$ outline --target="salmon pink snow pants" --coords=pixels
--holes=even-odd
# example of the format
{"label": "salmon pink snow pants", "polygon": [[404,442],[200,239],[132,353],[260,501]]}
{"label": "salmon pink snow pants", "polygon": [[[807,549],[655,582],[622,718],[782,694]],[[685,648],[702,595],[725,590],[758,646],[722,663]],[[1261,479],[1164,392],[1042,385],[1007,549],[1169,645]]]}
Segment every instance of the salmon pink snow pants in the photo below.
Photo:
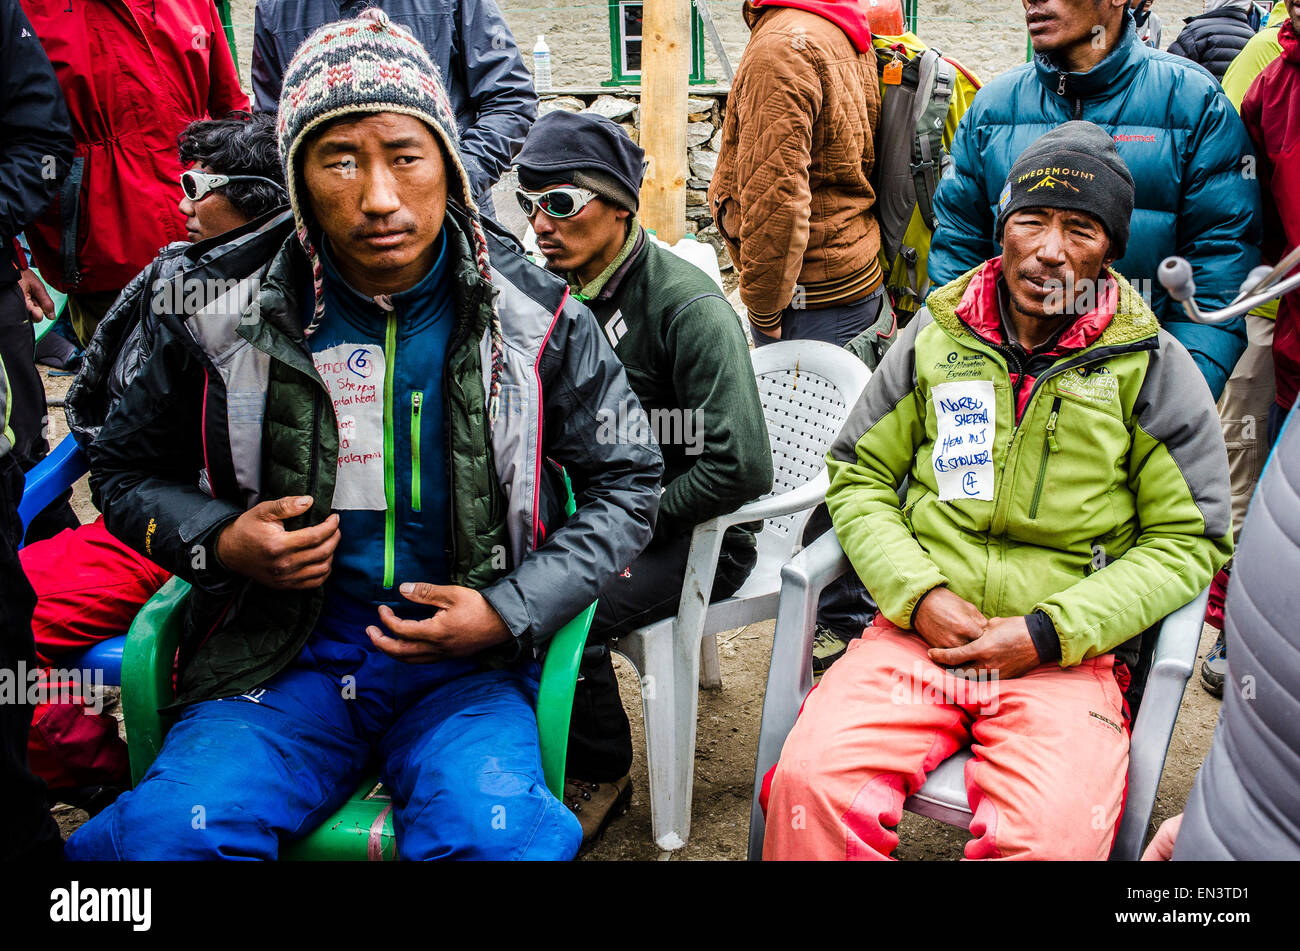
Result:
{"label": "salmon pink snow pants", "polygon": [[973,818],[964,856],[969,859],[1106,859],[1122,807],[1128,761],[1128,735],[1113,654],[1094,658],[1069,669],[1046,663],[1018,678],[969,682],[930,661],[924,640],[879,617],[830,669],[809,697],[785,744],[772,783],[764,848],[764,859],[885,859],[898,845],[897,826],[905,799],[921,788],[928,773],[956,751],[970,744],[973,757],[964,772]]}

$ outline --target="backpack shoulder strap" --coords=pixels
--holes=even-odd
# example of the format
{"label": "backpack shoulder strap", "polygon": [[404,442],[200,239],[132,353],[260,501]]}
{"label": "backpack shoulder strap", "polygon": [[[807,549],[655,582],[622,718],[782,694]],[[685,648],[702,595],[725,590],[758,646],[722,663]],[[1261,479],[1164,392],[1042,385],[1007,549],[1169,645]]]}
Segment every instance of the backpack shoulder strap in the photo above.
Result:
{"label": "backpack shoulder strap", "polygon": [[937,49],[930,48],[918,55],[919,65],[918,85],[914,106],[913,122],[914,134],[911,170],[919,209],[924,223],[933,231],[936,223],[933,207],[933,198],[945,166],[950,161],[943,147],[943,136],[949,105],[956,80],[956,70]]}

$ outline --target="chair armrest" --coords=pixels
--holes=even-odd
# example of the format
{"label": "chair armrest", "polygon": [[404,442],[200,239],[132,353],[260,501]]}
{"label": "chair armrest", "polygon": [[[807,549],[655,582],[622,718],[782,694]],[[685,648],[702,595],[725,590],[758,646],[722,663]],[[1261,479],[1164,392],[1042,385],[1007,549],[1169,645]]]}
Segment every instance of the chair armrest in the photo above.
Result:
{"label": "chair armrest", "polygon": [[823,589],[853,567],[843,551],[833,530],[824,533],[798,553],[782,570],[783,585],[787,579],[795,585],[805,585],[810,588],[814,599],[818,597]]}
{"label": "chair armrest", "polygon": [[1152,656],[1145,692],[1130,738],[1130,761],[1125,809],[1111,854],[1111,860],[1139,860],[1153,808],[1166,755],[1185,688],[1196,659],[1209,592],[1207,588],[1190,602],[1170,614],[1161,622]]}
{"label": "chair armrest", "polygon": [[824,501],[830,480],[824,468],[813,479],[798,488],[773,496],[751,502],[728,514],[714,518],[697,526],[697,531],[708,528],[723,529],[735,525],[793,514],[806,509],[810,509]]}
{"label": "chair armrest", "polygon": [[596,607],[595,601],[559,630],[550,641],[544,661],[538,692],[537,715],[542,764],[547,785],[553,794],[562,801],[570,722],[579,667]]}
{"label": "chair armrest", "polygon": [[819,597],[824,588],[851,567],[833,531],[827,531],[781,568],[782,581],[758,743],[750,826],[749,859],[760,859],[766,823],[759,807],[759,797],[764,776],[774,766],[812,683],[811,656]]}
{"label": "chair armrest", "polygon": [[90,469],[88,457],[74,437],[69,434],[49,454],[26,473],[23,495],[19,505],[19,515],[25,532],[31,521],[65,492]]}
{"label": "chair armrest", "polygon": [[823,501],[828,484],[828,477],[824,468],[814,479],[793,490],[749,503],[733,512],[698,524],[694,530],[682,587],[678,613],[674,625],[674,637],[683,645],[699,640],[704,625],[725,530],[733,525],[790,515],[813,507]]}
{"label": "chair armrest", "polygon": [[128,736],[128,748],[133,783],[139,782],[161,749],[165,732],[164,717],[159,711],[174,697],[173,679],[174,659],[179,647],[184,624],[184,607],[191,585],[178,578],[172,578],[142,608],[128,631],[122,666],[122,705]]}
{"label": "chair armrest", "polygon": [[1158,673],[1168,671],[1179,674],[1185,679],[1189,677],[1194,666],[1204,625],[1205,609],[1208,602],[1208,588],[1190,602],[1168,615],[1161,623],[1151,662],[1151,670],[1148,681]]}

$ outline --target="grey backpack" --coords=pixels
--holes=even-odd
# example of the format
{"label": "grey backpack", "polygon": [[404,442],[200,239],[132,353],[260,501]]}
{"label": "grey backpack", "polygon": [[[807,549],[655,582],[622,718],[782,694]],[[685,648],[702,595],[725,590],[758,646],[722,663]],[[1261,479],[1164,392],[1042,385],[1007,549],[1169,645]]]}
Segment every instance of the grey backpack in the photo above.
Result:
{"label": "grey backpack", "polygon": [[[903,324],[918,310],[929,288],[925,267],[930,239],[935,226],[933,199],[941,176],[951,162],[944,140],[949,111],[955,103],[953,96],[960,70],[937,49],[902,42],[903,37],[873,37],[881,83],[882,105],[875,141],[875,165],[872,184],[876,192],[876,213],[881,233],[881,265],[893,306]],[[957,97],[963,111],[968,97]]]}

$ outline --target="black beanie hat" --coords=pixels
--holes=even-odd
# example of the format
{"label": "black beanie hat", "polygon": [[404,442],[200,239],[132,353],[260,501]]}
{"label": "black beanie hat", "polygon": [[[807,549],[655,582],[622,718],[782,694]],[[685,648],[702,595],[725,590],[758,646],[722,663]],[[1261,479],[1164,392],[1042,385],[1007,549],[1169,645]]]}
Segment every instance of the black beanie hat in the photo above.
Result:
{"label": "black beanie hat", "polygon": [[1024,150],[1011,168],[1000,197],[995,237],[1000,243],[1005,222],[1014,211],[1028,207],[1071,209],[1087,212],[1101,221],[1112,242],[1111,253],[1118,259],[1124,255],[1130,231],[1130,220],[1134,203],[1134,183],[1131,173],[1117,151],[1111,136],[1098,126],[1088,121],[1073,120],[1045,133]]}
{"label": "black beanie hat", "polygon": [[532,127],[515,161],[521,186],[528,190],[536,190],[558,181],[564,181],[588,188],[617,205],[635,213],[639,206],[639,192],[644,171],[644,151],[634,143],[622,127],[604,117],[558,110],[541,117]]}

